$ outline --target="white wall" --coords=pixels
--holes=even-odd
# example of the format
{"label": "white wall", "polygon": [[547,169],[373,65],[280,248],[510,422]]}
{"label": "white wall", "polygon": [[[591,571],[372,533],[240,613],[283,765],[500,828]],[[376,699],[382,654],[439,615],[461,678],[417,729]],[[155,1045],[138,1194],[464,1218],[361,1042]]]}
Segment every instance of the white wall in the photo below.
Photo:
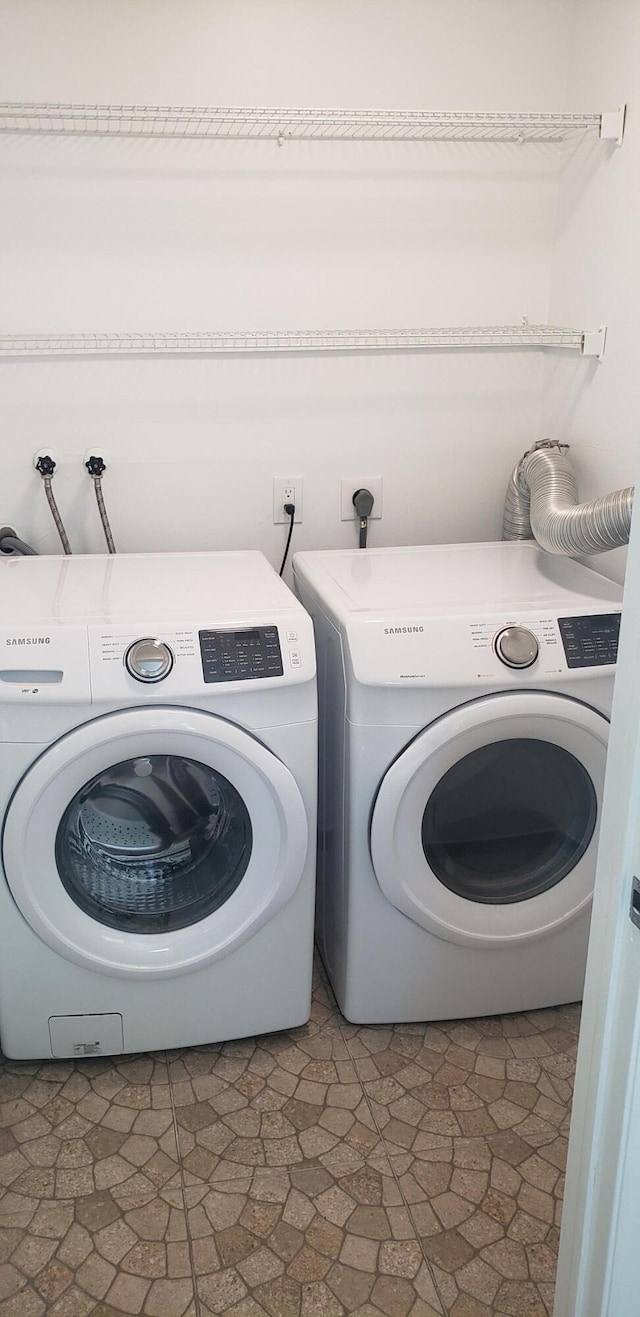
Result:
{"label": "white wall", "polygon": [[[622,149],[586,142],[569,151],[561,178],[552,276],[551,319],[553,323],[608,324],[606,358],[600,367],[560,358],[547,359],[544,416],[545,431],[568,442],[579,479],[580,499],[589,499],[634,482],[637,475],[639,424],[639,374],[635,328],[640,290],[640,248],[638,230],[640,210],[640,112],[639,80],[640,58],[640,4],[634,0],[578,0],[571,28],[567,110],[586,104],[610,108],[627,101],[625,139]],[[590,561],[608,574],[622,580],[626,550],[619,550]]]}
{"label": "white wall", "polygon": [[[373,144],[128,141],[0,138],[0,332],[419,326],[546,321],[559,149],[551,145],[377,143]],[[541,433],[543,359],[534,353],[432,354],[388,357],[0,362],[0,522],[11,521],[44,552],[59,550],[32,461],[35,450],[51,446],[59,462],[55,488],[77,551],[101,551],[102,541],[82,454],[100,446],[109,464],[104,490],[119,548],[257,546],[277,562],[286,528],[272,526],[272,475],[304,476],[304,522],[296,531],[295,548],[354,544],[354,528],[338,521],[338,480],[384,477],[384,517],[372,527],[371,544],[498,538],[505,483],[516,458]],[[220,0],[56,0],[4,0],[0,10],[0,75],[5,99],[193,104],[261,104],[553,110],[563,106],[571,0]],[[586,86],[586,109],[601,107]]]}

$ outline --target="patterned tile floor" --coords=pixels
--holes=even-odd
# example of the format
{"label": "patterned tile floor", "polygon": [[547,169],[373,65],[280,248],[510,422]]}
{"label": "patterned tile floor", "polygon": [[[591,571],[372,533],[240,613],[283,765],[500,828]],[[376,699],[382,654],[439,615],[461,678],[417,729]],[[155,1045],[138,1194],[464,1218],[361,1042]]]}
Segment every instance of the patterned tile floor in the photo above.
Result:
{"label": "patterned tile floor", "polygon": [[46,1063],[3,1062],[0,1071],[0,1317],[207,1317],[223,1313],[238,1317],[491,1317],[551,1317],[564,1165],[579,1019],[578,1006],[442,1025],[352,1026],[341,1017],[318,969],[311,1022],[289,1033],[149,1056]]}

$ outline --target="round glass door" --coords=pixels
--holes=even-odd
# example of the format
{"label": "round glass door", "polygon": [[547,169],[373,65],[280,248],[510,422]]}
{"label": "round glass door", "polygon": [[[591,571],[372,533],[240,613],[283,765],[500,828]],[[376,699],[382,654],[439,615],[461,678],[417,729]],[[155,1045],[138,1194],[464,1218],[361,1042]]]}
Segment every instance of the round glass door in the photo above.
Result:
{"label": "round glass door", "polygon": [[252,826],[246,806],[234,785],[213,767],[182,756],[154,754],[125,760],[95,775],[70,801],[58,827],[55,846],[56,864],[64,887],[76,904],[94,919],[112,928],[148,934],[184,928],[203,919],[226,902],[240,883],[248,865],[252,847]]}
{"label": "round glass door", "polygon": [[381,891],[396,908],[435,935],[460,944],[497,947],[548,936],[587,911],[592,897],[609,724],[601,713],[575,699],[551,693],[520,691],[484,696],[447,713],[418,734],[390,766],[380,784],[371,816],[370,843],[372,866]]}
{"label": "round glass door", "polygon": [[309,863],[310,834],[305,800],[288,765],[247,731],[215,715],[195,710],[157,706],[116,711],[80,725],[51,745],[26,769],[6,812],[2,842],[4,874],[14,900],[29,925],[56,954],[97,972],[130,978],[155,977],[191,972],[231,953],[271,920],[293,895]]}
{"label": "round glass door", "polygon": [[444,774],[429,797],[422,819],[422,845],[427,862],[438,879],[451,891],[468,900],[496,904],[527,900],[549,889],[562,880],[584,855],[594,831],[597,813],[597,799],[589,774],[575,756],[556,744],[535,739],[513,738],[487,744],[465,756]]}

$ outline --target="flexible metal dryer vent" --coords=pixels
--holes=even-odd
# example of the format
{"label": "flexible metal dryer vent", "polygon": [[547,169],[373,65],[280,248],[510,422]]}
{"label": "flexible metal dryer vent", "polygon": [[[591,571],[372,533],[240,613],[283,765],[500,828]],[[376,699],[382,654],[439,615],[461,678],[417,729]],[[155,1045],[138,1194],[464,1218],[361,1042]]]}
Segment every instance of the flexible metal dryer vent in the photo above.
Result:
{"label": "flexible metal dryer vent", "polygon": [[599,553],[628,544],[634,495],[634,487],[618,490],[586,503],[578,504],[577,484],[572,464],[566,453],[566,447],[555,441],[545,440],[539,442],[523,456],[513,471],[506,492],[503,525],[503,540],[524,540],[533,538],[548,552],[567,555]]}

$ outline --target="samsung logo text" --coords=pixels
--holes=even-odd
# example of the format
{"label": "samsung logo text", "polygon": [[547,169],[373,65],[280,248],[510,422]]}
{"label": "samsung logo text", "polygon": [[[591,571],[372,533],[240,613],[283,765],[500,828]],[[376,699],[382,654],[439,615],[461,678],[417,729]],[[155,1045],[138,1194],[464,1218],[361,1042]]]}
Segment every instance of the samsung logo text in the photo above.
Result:
{"label": "samsung logo text", "polygon": [[47,645],[51,643],[51,638],[47,636],[48,637],[27,637],[7,638],[5,642],[7,646],[16,646]]}
{"label": "samsung logo text", "polygon": [[384,628],[384,634],[389,635],[410,634],[417,633],[421,633],[425,630],[423,626],[401,626],[395,627]]}

